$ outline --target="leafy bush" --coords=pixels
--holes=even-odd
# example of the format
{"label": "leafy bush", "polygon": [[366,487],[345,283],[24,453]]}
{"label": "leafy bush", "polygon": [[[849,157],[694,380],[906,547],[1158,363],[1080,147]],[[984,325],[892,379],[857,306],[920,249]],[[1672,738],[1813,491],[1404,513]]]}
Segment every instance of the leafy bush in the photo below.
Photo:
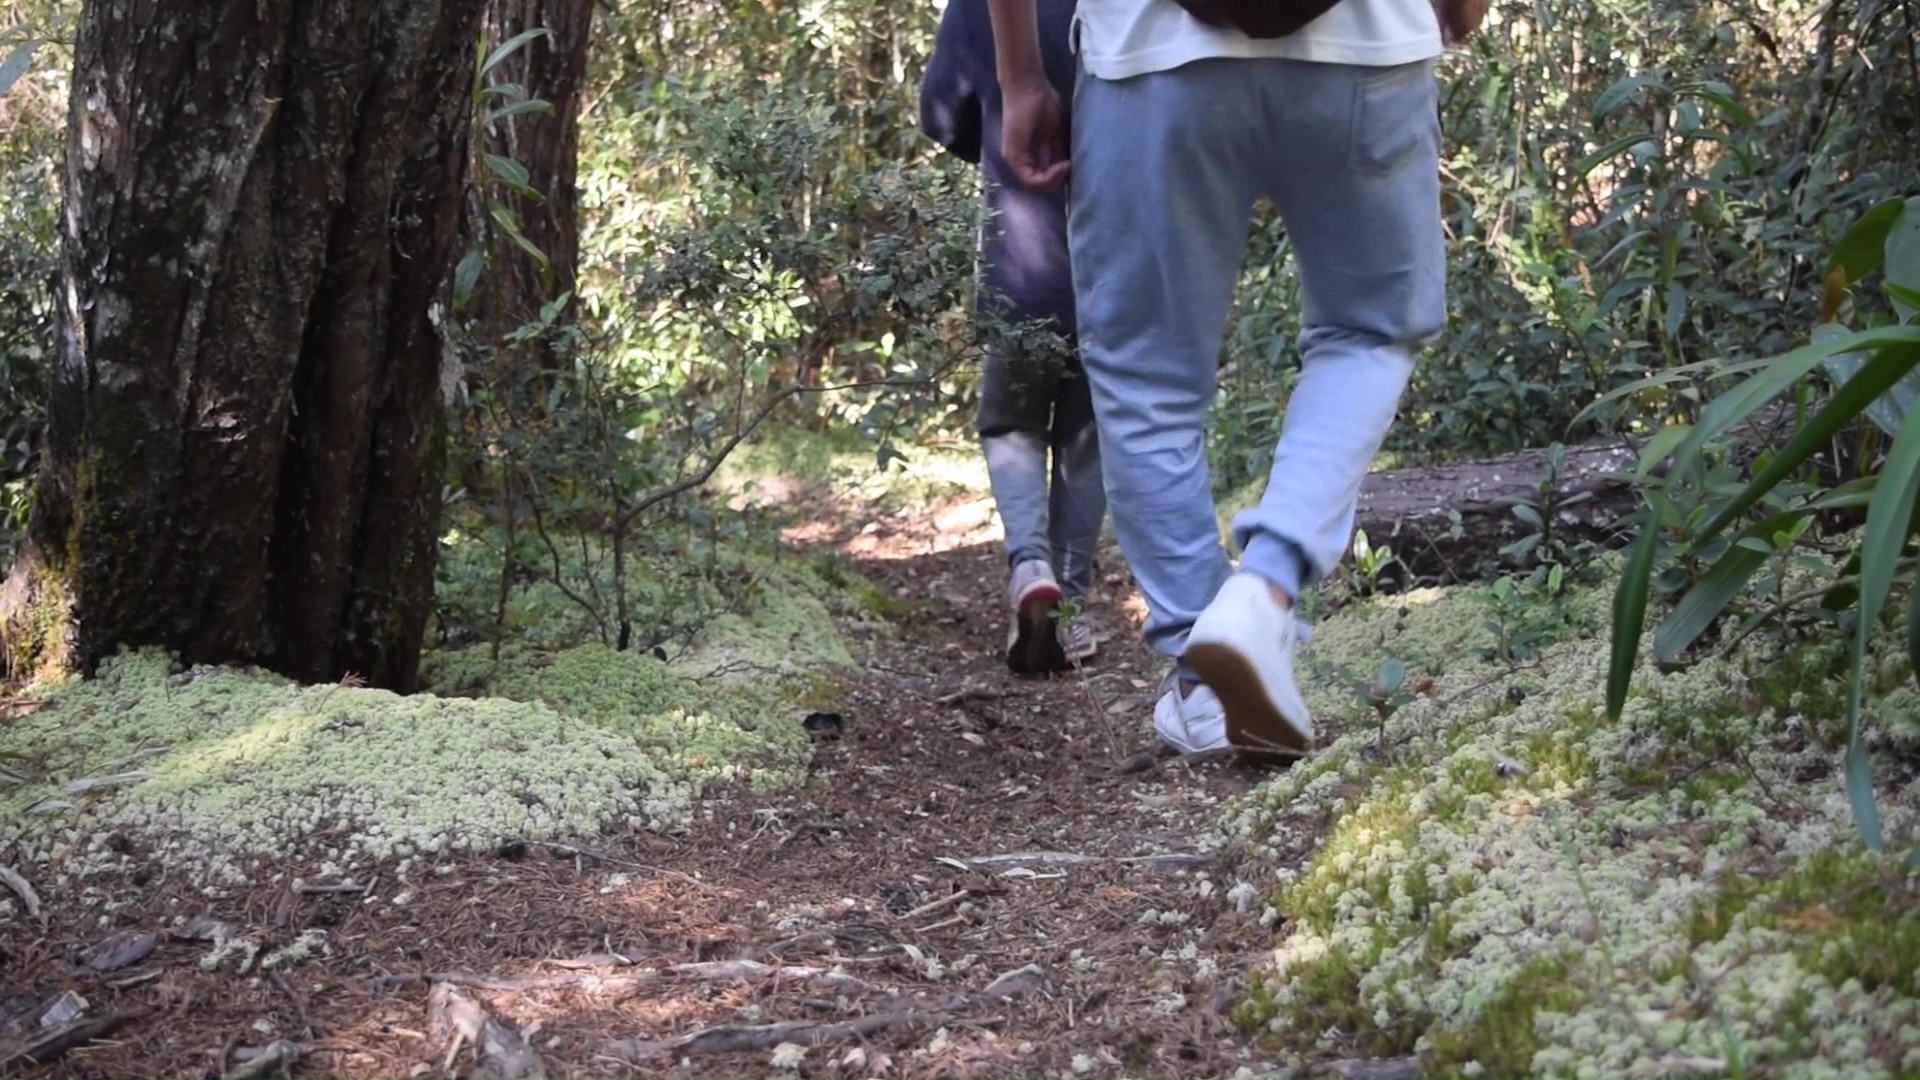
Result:
{"label": "leafy bush", "polygon": [[[1720,373],[1744,376],[1704,407],[1696,424],[1669,426],[1648,445],[1641,463],[1649,510],[1618,596],[1607,709],[1616,718],[1623,707],[1651,596],[1658,585],[1686,588],[1654,632],[1655,658],[1672,663],[1693,646],[1770,566],[1775,570],[1741,608],[1743,629],[1801,619],[1816,634],[1840,634],[1851,640],[1851,667],[1847,683],[1847,792],[1866,846],[1877,851],[1884,844],[1860,727],[1869,641],[1898,584],[1919,604],[1910,540],[1920,529],[1920,413],[1909,409],[1920,375],[1920,199],[1894,198],[1868,211],[1837,246],[1827,266],[1821,324],[1810,343],[1771,360],[1725,365]],[[1744,484],[1726,460],[1724,438],[1729,430],[1788,393],[1796,404],[1792,438],[1762,455]],[[1893,440],[1884,450],[1859,456],[1852,479],[1822,473],[1815,461],[1851,432],[1873,435],[1862,423],[1869,420]],[[1789,587],[1789,569],[1806,564],[1796,554],[1818,545],[1840,556],[1839,578],[1797,596]],[[1842,322],[1851,286],[1879,273],[1885,301],[1861,297],[1851,313],[1858,330]],[[1907,617],[1914,670],[1920,674],[1920,610]],[[1836,385],[1819,409],[1812,409],[1814,386],[1822,380]],[[1836,536],[1820,526],[1838,516],[1846,531]],[[1670,470],[1651,476],[1653,466],[1670,454]],[[1864,531],[1852,529],[1858,510],[1865,512]],[[1655,574],[1664,561],[1676,573]]]}

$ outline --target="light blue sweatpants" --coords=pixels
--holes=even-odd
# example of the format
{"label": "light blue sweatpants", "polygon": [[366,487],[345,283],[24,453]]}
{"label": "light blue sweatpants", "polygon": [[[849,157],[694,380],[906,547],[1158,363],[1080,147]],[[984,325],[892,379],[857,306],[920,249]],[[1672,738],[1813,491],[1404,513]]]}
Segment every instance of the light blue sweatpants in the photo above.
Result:
{"label": "light blue sweatpants", "polygon": [[1180,657],[1190,628],[1232,568],[1218,536],[1202,431],[1216,387],[1219,355],[1256,198],[1265,194],[1282,215],[1303,285],[1302,375],[1288,403],[1268,484],[1260,502],[1231,522],[1242,564],[1295,595],[1333,570],[1349,543],[1360,485],[1392,421],[1418,345],[1445,325],[1444,252],[1439,200],[1437,92],[1431,60],[1384,69],[1271,59],[1220,59],[1111,82],[1081,71],[1073,100],[1070,240],[1083,362],[1093,389],[1107,495],[1117,539],[1150,609],[1144,636],[1162,655]]}

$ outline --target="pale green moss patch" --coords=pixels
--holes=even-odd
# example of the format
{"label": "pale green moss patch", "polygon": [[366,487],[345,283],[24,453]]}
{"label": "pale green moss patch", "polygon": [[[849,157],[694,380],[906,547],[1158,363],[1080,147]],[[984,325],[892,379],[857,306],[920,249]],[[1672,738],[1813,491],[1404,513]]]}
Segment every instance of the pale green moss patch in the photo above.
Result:
{"label": "pale green moss patch", "polygon": [[432,689],[448,695],[484,695],[538,703],[627,738],[668,771],[701,782],[738,779],[762,787],[788,786],[803,778],[810,751],[805,731],[792,717],[799,690],[757,671],[696,677],[647,653],[619,652],[596,644],[554,654],[511,649],[495,665],[485,645],[430,657],[425,674]]}
{"label": "pale green moss patch", "polygon": [[[1730,655],[1667,674],[1643,661],[1621,721],[1603,719],[1605,591],[1572,597],[1557,614],[1561,640],[1524,663],[1485,649],[1500,620],[1531,616],[1489,604],[1484,590],[1461,590],[1360,603],[1322,622],[1300,657],[1310,702],[1345,734],[1229,808],[1219,841],[1240,840],[1253,855],[1243,874],[1268,873],[1271,916],[1284,921],[1272,964],[1239,1004],[1238,1020],[1300,1055],[1420,1054],[1431,1076],[1613,1076],[1708,1072],[1717,1075],[1910,1075],[1920,1064],[1920,879],[1896,863],[1860,852],[1840,785],[1832,651],[1816,645],[1777,655],[1757,637]],[[1912,737],[1896,714],[1917,704],[1900,632],[1890,634],[1873,667],[1879,776],[1894,775]],[[1422,689],[1379,726],[1348,685],[1393,655]],[[1891,845],[1904,852],[1920,819],[1920,786],[1887,787],[1881,805]]]}
{"label": "pale green moss patch", "polygon": [[[426,693],[408,697],[344,686],[301,686],[268,674],[220,668],[177,672],[157,653],[123,656],[105,665],[95,679],[38,688],[48,705],[0,729],[0,752],[29,766],[37,782],[0,790],[0,812],[30,858],[81,875],[155,860],[213,881],[240,882],[289,856],[311,871],[496,846],[505,841],[588,837],[608,828],[679,828],[703,784],[732,780],[772,789],[801,783],[811,750],[795,711],[829,706],[834,675],[854,663],[837,620],[869,618],[866,600],[848,595],[851,570],[830,584],[792,553],[706,548],[697,563],[645,580],[646,562],[635,560],[632,596],[686,622],[686,633],[656,651],[601,645],[593,616],[572,599],[519,589],[497,663],[491,643],[433,650],[423,660]],[[453,575],[476,577],[456,561]]]}
{"label": "pale green moss patch", "polygon": [[[218,881],[245,881],[258,868],[290,855],[339,870],[372,860],[486,848],[507,840],[589,835],[619,821],[655,828],[681,825],[689,816],[694,785],[663,770],[635,738],[531,702],[410,697],[340,686],[301,686],[270,675],[221,669],[172,672],[163,656],[145,653],[114,658],[92,679],[49,690],[50,704],[0,731],[0,748],[46,772],[47,781],[9,790],[0,808],[33,861],[83,874],[151,859]],[[76,790],[69,785],[112,774],[128,782]]]}

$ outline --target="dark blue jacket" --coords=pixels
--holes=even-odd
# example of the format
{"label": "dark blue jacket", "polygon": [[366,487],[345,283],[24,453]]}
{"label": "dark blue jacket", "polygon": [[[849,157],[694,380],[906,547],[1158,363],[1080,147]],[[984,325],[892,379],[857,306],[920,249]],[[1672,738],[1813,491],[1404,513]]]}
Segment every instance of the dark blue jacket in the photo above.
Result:
{"label": "dark blue jacket", "polygon": [[[984,206],[992,213],[980,235],[981,293],[977,307],[983,309],[996,296],[1005,297],[1011,319],[1051,318],[1061,334],[1075,333],[1073,290],[1066,230],[1067,192],[1034,193],[1018,185],[1001,153],[1001,103],[987,0],[948,0],[920,89],[919,108],[921,131],[955,155],[981,167]],[[1076,62],[1067,42],[1076,0],[1037,0],[1041,50],[1046,73],[1070,112]]]}

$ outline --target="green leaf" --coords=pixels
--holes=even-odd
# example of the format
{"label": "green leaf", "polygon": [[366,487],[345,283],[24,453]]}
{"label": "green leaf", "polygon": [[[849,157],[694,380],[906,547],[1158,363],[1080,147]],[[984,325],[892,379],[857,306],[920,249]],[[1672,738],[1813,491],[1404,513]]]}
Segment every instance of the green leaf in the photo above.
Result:
{"label": "green leaf", "polygon": [[1858,417],[1874,401],[1920,363],[1920,345],[1884,348],[1866,362],[1859,374],[1842,386],[1819,413],[1800,427],[1792,439],[1767,464],[1739,495],[1713,515],[1696,534],[1696,543],[1712,537],[1751,507],[1822,447],[1840,429]]}
{"label": "green leaf", "polygon": [[1625,151],[1643,142],[1649,142],[1652,138],[1651,133],[1641,132],[1614,139],[1590,153],[1579,162],[1575,169],[1573,180],[1575,184],[1582,182],[1596,169]]}
{"label": "green leaf", "polygon": [[1893,197],[1875,206],[1860,217],[1834,246],[1825,273],[1830,276],[1835,269],[1843,270],[1848,282],[1860,281],[1884,263],[1886,240],[1892,225],[1901,215],[1905,202],[1902,197]]}
{"label": "green leaf", "polygon": [[462,258],[456,268],[453,283],[453,297],[456,308],[462,308],[470,301],[484,266],[484,259],[482,253],[477,247],[469,250]]}
{"label": "green leaf", "polygon": [[1763,545],[1760,551],[1742,543],[1735,543],[1683,597],[1656,629],[1654,645],[1655,657],[1662,662],[1671,661],[1689,647],[1743,588],[1752,575],[1765,565],[1772,552]]}
{"label": "green leaf", "polygon": [[[1885,277],[1888,284],[1903,291],[1920,290],[1920,199],[1913,199],[1906,202],[1900,215],[1888,232],[1885,242]],[[1920,306],[1903,298],[1901,291],[1889,288],[1889,293],[1903,321],[1911,320]]]}
{"label": "green leaf", "polygon": [[497,176],[509,183],[524,188],[530,179],[530,175],[527,169],[517,161],[497,154],[487,153],[483,156],[491,169]]}
{"label": "green leaf", "polygon": [[551,264],[547,255],[524,235],[518,223],[518,219],[508,207],[496,203],[489,206],[491,216],[513,243],[535,260],[543,273],[551,271]]}
{"label": "green leaf", "polygon": [[490,170],[504,183],[517,193],[537,201],[543,201],[543,195],[529,185],[530,174],[524,166],[514,159],[490,153],[484,153],[483,157]]}
{"label": "green leaf", "polygon": [[38,39],[28,39],[11,50],[0,63],[0,96],[4,96],[11,88],[28,70],[34,54],[43,42]]}
{"label": "green leaf", "polygon": [[539,113],[550,114],[554,112],[552,104],[546,100],[535,98],[524,98],[486,113],[485,123],[490,125],[497,121],[528,113]]}
{"label": "green leaf", "polygon": [[[1867,407],[1867,414],[1872,421],[1891,437],[1898,434],[1917,394],[1920,394],[1920,370],[1907,376]],[[1867,357],[1859,353],[1845,353],[1822,362],[1836,384],[1842,383],[1854,377],[1865,364]]]}
{"label": "green leaf", "polygon": [[1376,689],[1389,696],[1399,691],[1403,685],[1406,672],[1405,665],[1400,659],[1389,657],[1381,663],[1376,676]]}
{"label": "green leaf", "polygon": [[1622,79],[1610,86],[1598,96],[1593,107],[1592,122],[1596,128],[1602,127],[1606,117],[1627,103],[1641,88],[1649,86],[1665,87],[1658,74],[1644,73]]}
{"label": "green leaf", "polygon": [[1679,281],[1668,282],[1665,291],[1665,315],[1663,328],[1666,336],[1669,340],[1677,337],[1686,316],[1688,294],[1684,286]]}
{"label": "green leaf", "polygon": [[1619,720],[1636,663],[1639,642],[1644,626],[1652,578],[1652,570],[1659,545],[1661,516],[1656,507],[1651,506],[1614,599],[1606,708],[1609,719]]}
{"label": "green leaf", "polygon": [[[1892,281],[1884,281],[1883,288],[1894,302],[1896,309],[1900,309],[1904,305],[1907,309],[1920,310],[1920,288],[1908,287]],[[1905,317],[1911,320],[1911,313]]]}
{"label": "green leaf", "polygon": [[1742,126],[1750,125],[1755,121],[1750,111],[1738,101],[1731,87],[1717,80],[1682,85],[1674,90],[1677,96],[1696,97],[1709,102],[1719,108],[1730,118]]}
{"label": "green leaf", "polygon": [[1861,686],[1864,681],[1864,661],[1856,656],[1849,699],[1848,722],[1848,743],[1846,761],[1846,789],[1857,828],[1866,847],[1877,854],[1883,850],[1884,844],[1880,820],[1871,781],[1871,769],[1860,733],[1860,703]]}
{"label": "green leaf", "polygon": [[1913,527],[1916,499],[1920,494],[1920,413],[1910,417],[1889,449],[1879,473],[1879,481],[1868,510],[1861,550],[1858,649],[1866,650],[1869,635],[1880,614],[1895,577],[1906,541]]}
{"label": "green leaf", "polygon": [[531,42],[540,37],[549,35],[549,31],[543,27],[535,27],[522,32],[502,44],[491,53],[481,66],[479,74],[483,76]]}
{"label": "green leaf", "polygon": [[1636,480],[1643,479],[1691,432],[1691,425],[1683,424],[1663,425],[1649,440],[1642,450],[1636,472]]}
{"label": "green leaf", "polygon": [[1881,467],[1875,496],[1869,507],[1861,551],[1859,593],[1848,710],[1847,792],[1857,826],[1868,849],[1878,852],[1882,847],[1881,827],[1861,731],[1861,712],[1865,686],[1865,660],[1874,630],[1897,571],[1906,540],[1913,530],[1916,498],[1920,496],[1920,414],[1915,414],[1904,424]]}

